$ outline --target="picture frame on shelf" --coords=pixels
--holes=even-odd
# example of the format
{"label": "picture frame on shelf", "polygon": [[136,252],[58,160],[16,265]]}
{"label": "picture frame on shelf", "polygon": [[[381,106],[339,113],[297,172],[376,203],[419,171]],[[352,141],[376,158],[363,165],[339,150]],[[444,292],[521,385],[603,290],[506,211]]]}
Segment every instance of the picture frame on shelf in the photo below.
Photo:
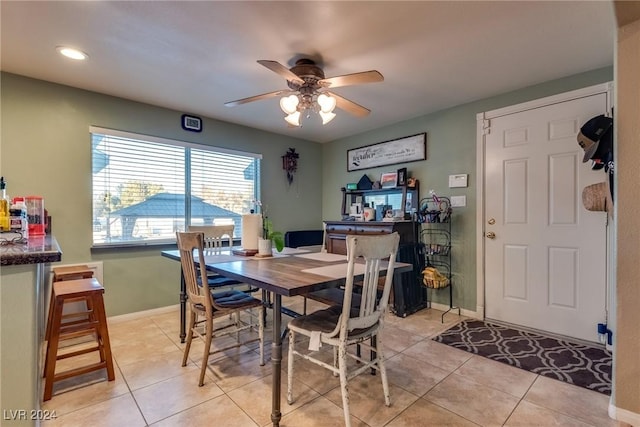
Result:
{"label": "picture frame on shelf", "polygon": [[406,186],[407,184],[407,168],[405,167],[406,168],[401,168],[397,170],[397,186]]}
{"label": "picture frame on shelf", "polygon": [[380,180],[381,188],[393,188],[397,186],[398,178],[398,173],[396,172],[385,172],[387,173],[382,173]]}

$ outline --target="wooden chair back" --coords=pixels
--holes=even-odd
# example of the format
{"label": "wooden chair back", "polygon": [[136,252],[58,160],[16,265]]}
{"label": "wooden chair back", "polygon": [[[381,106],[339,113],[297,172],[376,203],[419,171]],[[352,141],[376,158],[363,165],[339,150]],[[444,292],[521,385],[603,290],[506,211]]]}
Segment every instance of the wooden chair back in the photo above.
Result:
{"label": "wooden chair back", "polygon": [[234,227],[233,223],[228,225],[211,225],[197,226],[191,225],[187,228],[189,232],[201,232],[204,236],[204,247],[208,250],[212,250],[215,252],[220,252],[226,241],[230,249],[233,245],[233,239]]}
{"label": "wooden chair back", "polygon": [[[177,244],[180,255],[181,264],[189,302],[193,305],[200,305],[207,312],[211,312],[211,306],[212,302],[205,268],[196,268],[196,261],[203,266],[205,265],[204,252],[204,234],[201,232],[176,232]],[[200,275],[200,282],[202,286],[198,285],[198,275]]]}
{"label": "wooden chair back", "polygon": [[[399,244],[399,234],[395,232],[387,235],[349,235],[346,239],[348,263],[347,275],[344,294],[342,315],[338,326],[341,339],[346,339],[348,333],[356,329],[367,329],[377,324],[386,311],[392,284],[396,257]],[[364,277],[361,283],[362,287],[360,306],[355,317],[351,307],[353,294],[356,260],[361,257],[365,259],[364,271]],[[379,299],[377,298],[380,273],[386,263],[386,275],[382,295]]]}

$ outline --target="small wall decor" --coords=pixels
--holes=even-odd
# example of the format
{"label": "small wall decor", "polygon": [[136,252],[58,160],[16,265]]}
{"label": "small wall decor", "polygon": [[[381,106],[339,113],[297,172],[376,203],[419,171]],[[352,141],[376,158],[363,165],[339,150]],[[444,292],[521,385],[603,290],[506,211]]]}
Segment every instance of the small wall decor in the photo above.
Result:
{"label": "small wall decor", "polygon": [[387,172],[389,173],[384,173],[382,174],[380,179],[381,187],[384,188],[392,188],[397,186],[397,182],[398,176],[397,172]]}
{"label": "small wall decor", "polygon": [[202,132],[202,119],[198,117],[186,114],[181,115],[181,124],[183,129],[188,131],[197,132]]}
{"label": "small wall decor", "polygon": [[407,169],[406,167],[397,170],[397,185],[400,186],[405,186],[407,183]]}
{"label": "small wall decor", "polygon": [[291,185],[293,180],[293,175],[297,170],[297,161],[299,157],[299,154],[295,152],[295,148],[289,148],[289,150],[282,156],[283,168],[286,172],[287,180],[289,185]]}
{"label": "small wall decor", "polygon": [[352,171],[388,165],[424,160],[426,159],[426,132],[414,135],[361,147],[347,151],[347,171]]}

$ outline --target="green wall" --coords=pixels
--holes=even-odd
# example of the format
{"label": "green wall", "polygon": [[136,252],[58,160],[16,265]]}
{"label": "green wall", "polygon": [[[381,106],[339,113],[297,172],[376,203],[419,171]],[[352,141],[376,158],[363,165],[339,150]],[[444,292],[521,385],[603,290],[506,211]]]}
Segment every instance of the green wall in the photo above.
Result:
{"label": "green wall", "polygon": [[[406,164],[410,175],[419,179],[423,198],[431,188],[441,195],[467,195],[467,207],[455,209],[453,220],[453,244],[454,302],[466,309],[476,310],[476,114],[482,112],[612,80],[614,71],[609,67],[526,88],[419,117],[410,120],[326,144],[320,144],[252,129],[203,117],[203,133],[184,132],[180,125],[181,112],[5,73],[1,74],[1,128],[0,172],[7,180],[8,195],[40,194],[45,198],[45,205],[53,219],[53,231],[63,250],[63,264],[103,260],[107,310],[110,316],[177,304],[179,264],[160,257],[160,247],[91,251],[91,147],[89,129],[91,125],[263,154],[262,199],[268,205],[276,230],[320,229],[322,220],[340,219],[341,189],[347,182],[357,182],[364,172],[373,179],[379,179],[380,173],[397,169],[404,165],[396,165],[349,173],[345,171],[347,149],[423,132],[427,132],[427,161]],[[300,153],[299,166],[293,185],[289,187],[281,167],[281,157],[290,146]],[[469,188],[448,189],[448,174],[469,173]],[[449,301],[436,293],[433,300],[440,302]],[[299,215],[298,206],[304,206],[305,215]]]}
{"label": "green wall", "polygon": [[[96,261],[104,261],[105,298],[107,314],[111,316],[170,305],[178,303],[180,263],[160,257],[160,247],[99,250],[92,252],[91,144],[89,126],[96,126],[262,154],[262,202],[268,206],[276,230],[321,229],[321,164],[317,160],[322,156],[320,144],[261,131],[203,117],[203,133],[195,133],[182,130],[180,123],[182,112],[167,109],[6,73],[1,73],[1,129],[0,172],[7,181],[7,192],[10,196],[36,194],[44,197],[46,207],[52,217],[52,230],[63,251],[62,264]],[[287,183],[280,158],[292,146],[300,155],[297,174],[291,187]],[[295,206],[305,206],[305,215],[299,215]]]}
{"label": "green wall", "polygon": [[[366,173],[371,180],[379,180],[380,174],[406,166],[410,175],[420,180],[421,197],[429,196],[429,190],[433,189],[440,196],[466,195],[466,207],[454,208],[452,227],[453,296],[454,304],[472,311],[476,311],[476,237],[476,194],[478,182],[476,175],[476,115],[479,113],[613,80],[612,66],[525,88],[430,114],[323,145],[323,201],[323,219],[340,219],[341,189],[348,182],[356,182]],[[376,168],[348,173],[346,169],[346,154],[349,149],[415,134],[427,132],[427,157],[425,161]],[[464,173],[469,175],[468,188],[448,188],[448,175]],[[434,301],[448,304],[448,291],[432,291]]]}

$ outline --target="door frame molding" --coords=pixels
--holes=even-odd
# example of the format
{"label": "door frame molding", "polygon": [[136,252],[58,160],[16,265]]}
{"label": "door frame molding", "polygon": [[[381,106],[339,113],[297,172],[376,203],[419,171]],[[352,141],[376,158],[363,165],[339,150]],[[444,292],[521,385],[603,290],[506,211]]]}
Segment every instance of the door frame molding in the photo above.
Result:
{"label": "door frame molding", "polygon": [[[485,121],[508,115],[590,96],[598,94],[605,93],[607,101],[607,112],[611,114],[613,103],[613,82],[607,82],[526,102],[484,112],[476,114],[476,180],[478,184],[476,188],[476,269],[477,284],[476,307],[477,318],[485,319],[485,248],[484,244],[485,222],[484,214],[485,210],[485,184],[484,180],[485,168]],[[607,273],[607,290],[609,285],[609,278]]]}

